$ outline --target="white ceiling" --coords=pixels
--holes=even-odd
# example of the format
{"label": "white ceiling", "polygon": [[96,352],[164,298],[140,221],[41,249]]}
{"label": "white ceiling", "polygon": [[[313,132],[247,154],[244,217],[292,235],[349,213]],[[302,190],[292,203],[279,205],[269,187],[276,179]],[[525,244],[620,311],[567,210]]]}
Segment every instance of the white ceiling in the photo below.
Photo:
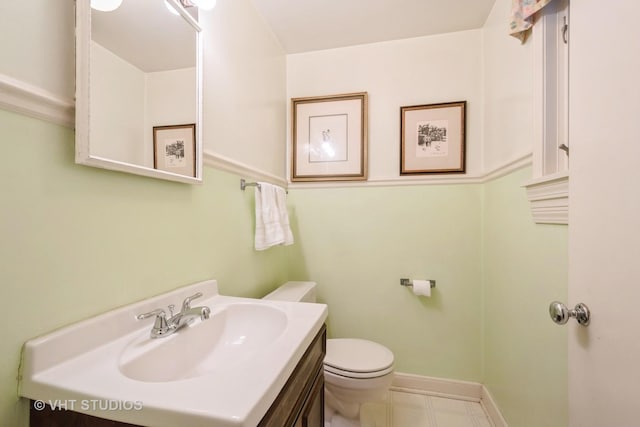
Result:
{"label": "white ceiling", "polygon": [[[251,0],[270,27],[287,53],[296,53],[444,33],[481,28],[496,0]],[[195,65],[195,32],[182,18],[169,14],[162,0],[127,0],[114,12],[92,12],[92,36],[95,41],[146,72],[191,67]]]}
{"label": "white ceiling", "polygon": [[474,29],[482,27],[496,0],[252,0],[258,11],[262,14],[287,53],[296,53],[407,38]]}
{"label": "white ceiling", "polygon": [[[196,59],[196,31],[183,17],[172,15],[161,0],[125,0],[119,8],[111,12],[103,12],[92,10],[91,16],[92,36],[93,40],[121,58],[145,72],[163,71],[184,68],[195,67]],[[188,8],[190,12],[196,8]]]}

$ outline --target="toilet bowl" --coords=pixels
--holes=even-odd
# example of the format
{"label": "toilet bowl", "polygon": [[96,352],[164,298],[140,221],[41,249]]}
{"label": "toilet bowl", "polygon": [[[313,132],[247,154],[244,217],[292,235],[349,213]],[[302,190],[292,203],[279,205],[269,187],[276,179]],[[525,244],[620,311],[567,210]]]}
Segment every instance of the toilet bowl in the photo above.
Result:
{"label": "toilet bowl", "polygon": [[[331,413],[336,412],[349,419],[358,419],[361,405],[366,402],[383,399],[390,386],[393,378],[394,355],[390,350],[381,344],[369,340],[349,338],[327,339],[326,354],[324,362],[325,396],[325,412],[329,417]],[[265,299],[307,302],[315,302],[316,282],[287,282],[265,297]]]}

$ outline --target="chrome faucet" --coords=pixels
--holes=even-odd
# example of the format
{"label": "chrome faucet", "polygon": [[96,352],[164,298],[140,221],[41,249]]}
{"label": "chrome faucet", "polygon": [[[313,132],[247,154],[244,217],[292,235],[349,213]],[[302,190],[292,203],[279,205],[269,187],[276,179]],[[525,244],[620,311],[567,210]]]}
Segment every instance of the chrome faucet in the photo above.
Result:
{"label": "chrome faucet", "polygon": [[167,319],[165,309],[158,309],[136,316],[136,320],[142,320],[156,315],[154,325],[150,334],[151,338],[160,338],[168,336],[176,332],[183,327],[191,323],[198,317],[202,320],[209,319],[211,310],[208,306],[192,307],[190,305],[193,300],[202,296],[201,291],[195,294],[186,298],[183,302],[181,311],[173,316],[173,305],[168,306],[172,317]]}

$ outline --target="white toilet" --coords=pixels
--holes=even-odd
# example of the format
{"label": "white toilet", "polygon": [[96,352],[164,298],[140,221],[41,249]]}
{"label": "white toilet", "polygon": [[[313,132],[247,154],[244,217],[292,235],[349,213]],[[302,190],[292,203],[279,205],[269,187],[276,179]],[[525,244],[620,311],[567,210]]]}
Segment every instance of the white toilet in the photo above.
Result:
{"label": "white toilet", "polygon": [[[337,412],[344,417],[351,420],[358,420],[361,404],[368,402],[382,399],[385,395],[391,384],[393,377],[393,367],[394,357],[392,352],[382,345],[368,340],[347,338],[328,339],[324,367],[325,389],[325,411],[329,420],[333,412]],[[263,298],[266,299],[307,302],[316,302],[316,282],[287,282]]]}

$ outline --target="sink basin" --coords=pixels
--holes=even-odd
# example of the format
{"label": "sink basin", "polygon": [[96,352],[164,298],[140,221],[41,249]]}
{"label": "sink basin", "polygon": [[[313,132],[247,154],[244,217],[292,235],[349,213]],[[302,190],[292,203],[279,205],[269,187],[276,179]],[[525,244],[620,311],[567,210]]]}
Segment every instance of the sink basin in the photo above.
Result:
{"label": "sink basin", "polygon": [[287,316],[283,311],[275,307],[252,303],[237,303],[224,306],[218,310],[214,310],[210,318],[186,327],[166,338],[150,339],[147,334],[144,339],[138,338],[125,347],[119,359],[119,370],[125,376],[138,381],[147,382],[169,382],[188,379],[228,369],[234,366],[248,362],[283,333],[287,325]]}

